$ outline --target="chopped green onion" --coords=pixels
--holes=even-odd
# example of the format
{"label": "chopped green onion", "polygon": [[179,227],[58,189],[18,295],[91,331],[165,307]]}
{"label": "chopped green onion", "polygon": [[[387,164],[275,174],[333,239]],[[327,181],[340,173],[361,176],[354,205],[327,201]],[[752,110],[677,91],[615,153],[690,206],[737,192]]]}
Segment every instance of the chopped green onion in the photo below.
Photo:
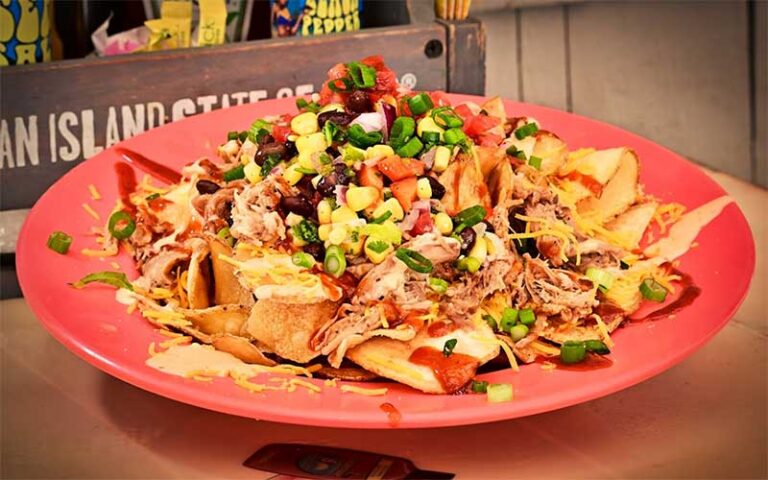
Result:
{"label": "chopped green onion", "polygon": [[[380,254],[386,251],[392,245],[382,240],[374,240],[367,242],[365,248],[376,253]],[[359,235],[358,231],[353,231],[351,236]],[[353,239],[354,242],[358,240]]]}
{"label": "chopped green onion", "polygon": [[642,281],[639,287],[640,292],[644,298],[658,303],[664,302],[668,293],[665,287],[651,278],[647,278]]}
{"label": "chopped green onion", "polygon": [[389,144],[396,149],[404,145],[413,134],[416,128],[415,120],[410,117],[400,116],[395,119],[390,130],[390,135]]}
{"label": "chopped green onion", "polygon": [[297,109],[304,110],[315,113],[318,113],[321,108],[317,103],[313,102],[309,102],[303,98],[297,98],[296,103]]}
{"label": "chopped green onion", "polygon": [[511,401],[513,398],[513,388],[511,384],[489,384],[487,387],[487,401],[490,403],[499,403]]}
{"label": "chopped green onion", "polygon": [[601,269],[593,267],[587,269],[585,274],[594,284],[598,285],[599,289],[604,292],[611,288],[614,281],[614,277],[611,273]]}
{"label": "chopped green onion", "polygon": [[516,129],[514,133],[516,138],[520,140],[536,133],[539,129],[536,123],[531,122],[524,125]]}
{"label": "chopped green onion", "polygon": [[519,310],[508,307],[505,307],[503,311],[502,316],[500,323],[500,329],[506,332],[510,332],[511,328],[518,322]]}
{"label": "chopped green onion", "polygon": [[471,384],[471,388],[472,392],[477,393],[486,393],[488,385],[489,385],[487,381],[483,381],[473,380]]}
{"label": "chopped green onion", "polygon": [[424,145],[418,137],[414,136],[406,143],[396,150],[396,152],[400,157],[405,158],[415,158],[418,153],[422,151]]}
{"label": "chopped green onion", "polygon": [[223,173],[223,179],[228,182],[245,178],[244,166],[242,164],[238,166]]}
{"label": "chopped green onion", "polygon": [[241,131],[239,134],[238,140],[242,143],[244,143],[249,137],[249,132],[247,131]]}
{"label": "chopped green onion", "polygon": [[584,341],[587,352],[594,353],[601,355],[609,354],[610,350],[605,343],[599,340],[594,339],[592,340],[588,340]]}
{"label": "chopped green onion", "polygon": [[60,231],[53,231],[50,235],[47,241],[47,247],[52,250],[60,254],[66,254],[71,246],[73,239],[70,235]]}
{"label": "chopped green onion", "polygon": [[358,62],[352,62],[346,65],[351,78],[357,88],[365,89],[374,87],[376,84],[376,71],[374,68]]}
{"label": "chopped green onion", "polygon": [[157,193],[153,193],[146,197],[146,200],[149,201],[153,200],[160,197],[160,194],[156,192]]}
{"label": "chopped green onion", "polygon": [[586,347],[585,342],[579,341],[565,341],[560,348],[560,358],[563,363],[568,364],[574,364],[583,361],[586,357]]}
{"label": "chopped green onion", "polygon": [[475,273],[481,268],[482,262],[476,258],[467,256],[458,261],[457,266],[458,270],[462,271],[466,271],[470,273]]}
{"label": "chopped green onion", "polygon": [[511,339],[515,342],[519,341],[527,335],[530,329],[525,325],[521,324],[517,324],[512,327],[509,332]]}
{"label": "chopped green onion", "polygon": [[294,169],[296,172],[308,175],[316,175],[318,172],[316,170],[308,168],[302,167],[295,167]]}
{"label": "chopped green onion", "polygon": [[440,140],[440,134],[439,132],[429,131],[424,131],[421,136],[421,139],[427,144],[437,144]]}
{"label": "chopped green onion", "polygon": [[443,348],[443,355],[447,357],[448,357],[452,354],[455,347],[457,343],[457,339],[453,338],[455,339],[450,339],[445,342]]}
{"label": "chopped green onion", "polygon": [[534,324],[536,320],[535,312],[529,308],[528,309],[524,309],[520,311],[519,318],[521,324],[528,326],[530,326]]}
{"label": "chopped green onion", "polygon": [[441,295],[446,293],[449,286],[449,283],[445,280],[440,278],[430,277],[428,280],[428,285],[432,290]]}
{"label": "chopped green onion", "polygon": [[541,170],[542,158],[534,156],[531,156],[528,162],[529,165],[538,170]]}
{"label": "chopped green onion", "polygon": [[467,137],[465,133],[459,128],[452,128],[444,131],[444,140],[446,144],[450,145],[454,145],[459,144],[465,141]]}
{"label": "chopped green onion", "polygon": [[294,236],[307,243],[316,243],[320,241],[318,231],[318,226],[313,222],[305,219],[292,227],[292,233]]}
{"label": "chopped green onion", "polygon": [[135,230],[136,226],[135,222],[127,212],[123,211],[117,211],[110,216],[108,223],[108,230],[113,237],[119,240],[123,240],[129,238]]}
{"label": "chopped green onion", "polygon": [[381,142],[383,137],[380,132],[372,132],[366,133],[362,126],[355,124],[348,128],[347,132],[350,142],[353,145],[359,148],[366,148],[372,146]]}
{"label": "chopped green onion", "polygon": [[463,121],[449,106],[444,106],[432,110],[432,117],[438,125],[444,128],[458,128],[463,126]]}
{"label": "chopped green onion", "polygon": [[430,260],[418,252],[404,248],[398,248],[395,253],[396,257],[404,263],[405,263],[407,267],[419,273],[431,273],[433,269],[433,265]]}
{"label": "chopped green onion", "polygon": [[[261,167],[260,174],[261,177],[265,177],[269,175],[272,170],[281,162],[281,158],[278,154],[274,154],[268,156],[266,160],[263,163]],[[238,168],[242,169],[243,167],[242,165]],[[225,174],[225,181],[226,179],[226,172]]]}
{"label": "chopped green onion", "polygon": [[314,258],[310,255],[304,252],[297,252],[292,255],[292,263],[297,266],[309,269],[315,264]]}
{"label": "chopped green onion", "polygon": [[459,212],[453,219],[454,224],[458,226],[454,229],[454,233],[459,233],[466,228],[471,227],[481,222],[486,217],[487,213],[485,209],[482,205],[475,205]]}
{"label": "chopped green onion", "polygon": [[506,154],[508,155],[515,156],[518,152],[518,150],[516,146],[514,145],[510,145],[506,150]]}
{"label": "chopped green onion", "polygon": [[90,283],[97,282],[107,284],[119,288],[124,288],[133,291],[133,287],[127,278],[126,273],[111,271],[103,271],[89,274],[71,285],[73,287],[79,289]]}
{"label": "chopped green onion", "polygon": [[238,140],[239,136],[239,132],[237,131],[229,131],[227,135],[227,140],[229,141],[234,140]]}
{"label": "chopped green onion", "polygon": [[325,272],[337,278],[343,274],[346,268],[346,260],[343,249],[337,245],[332,245],[327,248],[323,266]]}
{"label": "chopped green onion", "polygon": [[408,99],[408,105],[412,115],[417,116],[422,114],[435,107],[430,97],[425,93],[421,93]]}
{"label": "chopped green onion", "polygon": [[251,142],[255,143],[259,143],[262,137],[266,136],[271,134],[272,130],[272,124],[262,119],[258,119],[252,123],[251,127],[247,133],[247,137]]}
{"label": "chopped green onion", "polygon": [[487,314],[482,317],[493,331],[498,330],[498,324],[494,317],[489,314]]}
{"label": "chopped green onion", "polygon": [[231,235],[230,228],[228,227],[224,227],[217,232],[217,236],[226,242],[229,246],[233,246],[235,241],[234,237]]}
{"label": "chopped green onion", "polygon": [[392,216],[392,211],[387,211],[381,215],[380,216],[373,219],[368,223],[372,224],[381,224]]}

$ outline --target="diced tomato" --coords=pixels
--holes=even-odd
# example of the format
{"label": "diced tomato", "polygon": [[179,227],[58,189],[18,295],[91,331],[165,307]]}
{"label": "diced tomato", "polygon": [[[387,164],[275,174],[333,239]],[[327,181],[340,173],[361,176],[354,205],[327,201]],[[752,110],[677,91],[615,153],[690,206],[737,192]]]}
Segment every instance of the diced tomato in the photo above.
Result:
{"label": "diced tomato", "polygon": [[464,120],[465,124],[474,116],[469,108],[466,104],[462,104],[455,107],[454,110],[456,113],[458,115]]}
{"label": "diced tomato", "polygon": [[472,137],[477,137],[485,132],[501,123],[500,119],[481,114],[471,117],[468,122],[466,119],[463,129],[466,134]]}
{"label": "diced tomato", "polygon": [[424,326],[425,322],[423,317],[429,313],[428,311],[424,310],[410,310],[405,316],[402,323],[410,325],[419,330]]}
{"label": "diced tomato", "polygon": [[328,79],[337,79],[342,78],[347,76],[348,72],[346,65],[342,63],[339,63],[330,68],[327,73]]}
{"label": "diced tomato", "polygon": [[272,137],[278,142],[282,143],[286,141],[287,137],[291,132],[290,126],[286,125],[273,125],[272,132]]}
{"label": "diced tomato", "polygon": [[393,183],[390,186],[393,196],[397,199],[405,211],[411,211],[413,201],[417,199],[417,177],[410,177]]}
{"label": "diced tomato", "polygon": [[384,187],[382,175],[375,167],[370,167],[364,164],[363,164],[360,170],[359,175],[360,186],[371,186],[375,187],[380,190]]}
{"label": "diced tomato", "polygon": [[377,70],[379,70],[383,68],[387,68],[385,64],[381,55],[372,55],[361,60],[360,63],[372,67]]}
{"label": "diced tomato", "polygon": [[493,134],[482,134],[478,136],[478,141],[479,145],[483,146],[496,147],[503,141],[503,137]]}
{"label": "diced tomato", "polygon": [[424,233],[432,231],[433,227],[433,221],[429,210],[423,208],[420,212],[418,217],[409,233],[414,236],[416,235],[420,235]]}
{"label": "diced tomato", "polygon": [[424,174],[425,167],[424,163],[418,160],[412,159],[402,159],[397,156],[391,156],[379,161],[377,165],[378,170],[388,177],[391,181],[397,181],[402,180],[408,177],[420,176]]}
{"label": "diced tomato", "polygon": [[446,93],[442,91],[433,91],[428,93],[435,107],[446,106],[450,106],[451,104],[448,98]]}

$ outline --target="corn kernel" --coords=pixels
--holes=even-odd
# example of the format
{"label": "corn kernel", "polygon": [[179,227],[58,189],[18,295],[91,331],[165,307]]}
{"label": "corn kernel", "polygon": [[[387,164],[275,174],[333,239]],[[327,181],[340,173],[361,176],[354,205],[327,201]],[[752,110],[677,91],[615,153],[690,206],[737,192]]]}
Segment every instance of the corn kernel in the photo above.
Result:
{"label": "corn kernel", "polygon": [[377,208],[373,211],[373,218],[377,218],[380,217],[388,212],[391,212],[391,215],[388,219],[392,221],[401,221],[404,217],[404,212],[402,207],[398,201],[394,198],[390,198],[384,202]]}
{"label": "corn kernel", "polygon": [[323,176],[319,174],[312,178],[311,182],[314,188],[317,188],[318,185]]}
{"label": "corn kernel", "polygon": [[316,169],[313,159],[315,152],[305,151],[300,152],[297,158],[298,165],[303,168],[310,169]]}
{"label": "corn kernel", "polygon": [[420,178],[417,182],[417,195],[419,199],[424,200],[430,199],[432,196],[432,189],[429,180],[426,178]]}
{"label": "corn kernel", "polygon": [[299,135],[308,135],[319,131],[319,127],[317,114],[310,112],[305,112],[293,117],[290,123],[292,130]]}
{"label": "corn kernel", "polygon": [[374,145],[374,146],[367,148],[365,152],[365,158],[368,159],[387,157],[396,155],[392,147],[388,145]]}
{"label": "corn kernel", "polygon": [[437,229],[441,234],[446,235],[450,235],[453,230],[453,223],[451,218],[444,212],[440,212],[435,215],[434,219],[434,223]]}
{"label": "corn kernel", "polygon": [[432,170],[439,173],[446,170],[450,161],[451,157],[451,150],[444,146],[437,146],[436,149]]}
{"label": "corn kernel", "polygon": [[364,239],[360,236],[358,236],[356,241],[348,239],[342,242],[341,246],[344,251],[346,255],[355,256],[360,255],[363,249],[364,243]]}
{"label": "corn kernel", "polygon": [[334,210],[331,214],[331,218],[333,223],[345,223],[354,220],[358,219],[357,213],[347,206],[342,206]]}
{"label": "corn kernel", "polygon": [[325,137],[322,132],[312,133],[313,134],[299,136],[296,140],[295,143],[296,148],[299,153],[306,152],[312,153],[320,151],[325,151],[328,146]]}
{"label": "corn kernel", "polygon": [[291,227],[298,224],[299,223],[304,219],[303,217],[292,212],[291,212],[286,216],[285,223],[286,225]]}
{"label": "corn kernel", "polygon": [[308,242],[306,242],[300,238],[292,235],[292,238],[291,238],[293,246],[300,247],[306,246]]}
{"label": "corn kernel", "polygon": [[344,112],[345,109],[343,105],[338,103],[332,103],[325,106],[320,109],[319,113],[332,112],[330,111],[337,112]]}
{"label": "corn kernel", "polygon": [[317,206],[317,210],[318,220],[320,224],[328,224],[332,222],[331,217],[332,209],[330,203],[325,198],[319,202]]}
{"label": "corn kernel", "polygon": [[291,165],[287,168],[283,174],[284,179],[291,185],[297,184],[301,179],[303,177],[302,173],[296,170],[300,165],[297,163]]}
{"label": "corn kernel", "polygon": [[328,240],[329,236],[330,233],[334,225],[330,224],[323,224],[318,226],[318,236],[320,240],[324,241]]}
{"label": "corn kernel", "polygon": [[378,189],[372,186],[360,187],[350,186],[346,193],[346,199],[348,207],[355,211],[355,212],[360,211],[373,204],[378,199],[380,194]]}
{"label": "corn kernel", "polygon": [[344,242],[348,234],[348,230],[346,226],[342,224],[333,226],[328,236],[328,242],[335,245],[339,245]]}
{"label": "corn kernel", "polygon": [[244,153],[240,155],[240,162],[242,165],[246,165],[251,162],[253,161],[253,156],[248,154]]}
{"label": "corn kernel", "polygon": [[261,181],[262,179],[260,172],[261,172],[261,167],[254,163],[255,162],[251,162],[244,166],[244,173],[246,178],[251,184],[255,184]]}
{"label": "corn kernel", "polygon": [[[367,257],[371,262],[375,264],[379,264],[385,260],[394,250],[393,246],[390,244],[381,240],[372,239],[369,237],[365,242],[365,253]],[[371,248],[371,244],[375,242],[380,242],[376,244],[379,245],[383,243],[387,245],[387,248],[380,252],[377,251]]]}
{"label": "corn kernel", "polygon": [[484,237],[478,240],[470,251],[467,256],[475,258],[482,263],[486,258],[488,253],[487,248],[487,244]]}
{"label": "corn kernel", "polygon": [[424,132],[435,132],[440,134],[440,138],[442,141],[443,137],[444,129],[439,126],[429,114],[419,121],[417,125],[417,136],[422,137]]}

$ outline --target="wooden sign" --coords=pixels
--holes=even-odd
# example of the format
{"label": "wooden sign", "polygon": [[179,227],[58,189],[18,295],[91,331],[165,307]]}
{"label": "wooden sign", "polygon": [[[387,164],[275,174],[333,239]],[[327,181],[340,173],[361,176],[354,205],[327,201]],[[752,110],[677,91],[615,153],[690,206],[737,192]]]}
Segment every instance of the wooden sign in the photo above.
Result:
{"label": "wooden sign", "polygon": [[[417,89],[448,89],[450,73],[446,55],[450,50],[446,26],[436,23],[425,24],[369,29],[354,33],[296,39],[280,39],[183,50],[2,68],[0,135],[0,205],[3,210],[30,207],[51,184],[73,166],[122,140],[163,124],[208,111],[267,99],[309,94],[319,90],[329,67],[336,63],[381,53],[390,67],[398,73],[400,82]],[[480,31],[479,24],[473,23],[475,31]]]}

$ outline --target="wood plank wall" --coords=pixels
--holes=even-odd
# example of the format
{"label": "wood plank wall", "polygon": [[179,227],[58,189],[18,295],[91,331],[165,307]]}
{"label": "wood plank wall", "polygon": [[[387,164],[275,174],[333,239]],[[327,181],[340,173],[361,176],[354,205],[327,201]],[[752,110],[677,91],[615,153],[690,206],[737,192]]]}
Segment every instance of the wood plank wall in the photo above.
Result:
{"label": "wood plank wall", "polygon": [[768,171],[766,155],[766,42],[766,3],[762,1],[733,0],[729,1],[677,2],[585,2],[480,12],[474,15],[484,23],[487,36],[486,95],[494,94],[571,111],[613,123],[650,138],[697,162],[768,187]]}

